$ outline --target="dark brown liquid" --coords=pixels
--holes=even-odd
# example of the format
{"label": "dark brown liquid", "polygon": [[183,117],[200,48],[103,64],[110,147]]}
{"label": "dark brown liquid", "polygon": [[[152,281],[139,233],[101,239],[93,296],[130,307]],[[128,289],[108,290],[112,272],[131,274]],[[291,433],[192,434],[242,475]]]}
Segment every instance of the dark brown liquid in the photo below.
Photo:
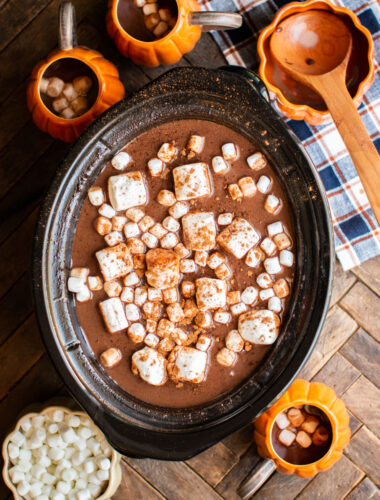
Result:
{"label": "dark brown liquid", "polygon": [[313,463],[319,460],[327,453],[330,448],[332,440],[332,430],[330,422],[326,415],[317,408],[315,407],[310,407],[319,413],[317,414],[313,412],[312,414],[317,416],[320,420],[322,425],[326,428],[329,434],[329,438],[326,443],[320,446],[317,446],[313,444],[308,448],[304,448],[295,441],[290,447],[287,447],[278,441],[277,437],[280,432],[280,430],[276,423],[273,425],[272,434],[272,441],[273,447],[277,454],[284,460],[289,463],[299,465],[304,465]]}
{"label": "dark brown liquid", "polygon": [[[43,77],[47,79],[53,77],[57,77],[61,79],[66,83],[71,82],[75,78],[81,76],[88,76],[92,81],[92,86],[87,96],[89,108],[94,104],[98,96],[99,90],[98,80],[95,74],[91,69],[91,68],[81,61],[74,58],[62,58],[52,63],[44,72]],[[58,115],[52,107],[52,102],[58,98],[53,98],[43,93],[40,93],[42,100],[51,112]]]}
{"label": "dark brown liquid", "polygon": [[[157,39],[152,32],[147,29],[144,22],[144,15],[142,9],[135,6],[133,0],[119,0],[117,8],[117,13],[118,19],[122,27],[129,35],[138,40],[145,42],[150,42]],[[159,9],[163,8],[167,8],[172,12],[173,17],[178,18],[178,10],[177,3],[173,0],[159,0],[158,2]]]}
{"label": "dark brown liquid", "polygon": [[[168,215],[167,208],[156,202],[157,193],[162,189],[173,189],[172,175],[156,178],[149,177],[146,167],[147,161],[155,156],[162,143],[175,140],[180,150],[185,146],[190,135],[196,133],[206,138],[204,150],[190,161],[181,155],[167,167],[169,172],[178,165],[200,161],[208,162],[211,171],[211,157],[221,154],[221,145],[232,141],[240,147],[240,156],[225,175],[212,175],[214,193],[209,197],[193,200],[190,204],[190,208],[214,212],[215,216],[228,211],[247,219],[259,233],[264,234],[267,224],[277,220],[282,220],[294,242],[291,218],[285,196],[270,166],[254,173],[247,165],[246,158],[257,150],[249,141],[225,126],[201,120],[181,120],[156,127],[138,137],[123,149],[133,157],[134,165],[127,170],[142,170],[147,181],[149,200],[144,210],[158,222]],[[130,358],[133,352],[143,347],[132,342],[126,333],[109,334],[106,330],[98,306],[99,302],[108,298],[103,291],[95,292],[93,301],[77,304],[78,318],[96,357],[109,347],[118,347],[123,355],[122,361],[107,372],[121,387],[131,394],[152,404],[171,407],[188,407],[209,401],[239,384],[252,374],[270,348],[266,346],[253,346],[251,351],[239,353],[237,363],[231,369],[220,366],[215,359],[215,355],[224,345],[223,339],[229,331],[237,327],[237,316],[229,325],[217,325],[206,332],[216,337],[209,353],[210,362],[206,380],[199,384],[186,383],[179,389],[170,379],[165,385],[158,387],[151,386],[132,374],[130,367]],[[106,246],[104,240],[93,228],[93,221],[98,216],[97,209],[86,199],[78,221],[72,255],[73,267],[90,267],[90,275],[101,275],[94,253]],[[246,199],[239,203],[226,196],[225,185],[235,183],[243,176],[251,176],[257,181],[262,174],[273,178],[271,192],[282,199],[283,205],[280,213],[274,216],[265,211],[263,207],[266,195],[257,192],[254,198]],[[245,265],[244,260],[239,260],[228,254],[228,263],[234,274],[234,283],[229,290],[243,290],[250,285],[256,285],[255,277],[264,271],[263,264],[254,269]],[[106,189],[107,177],[120,173],[108,165],[93,184]],[[197,274],[187,274],[185,279],[191,281],[200,276],[216,277],[211,269],[198,267]],[[276,275],[276,279],[287,278],[292,283],[293,271],[284,267],[283,273]],[[265,308],[267,304],[259,301],[254,307]],[[289,298],[283,302],[286,309]]]}

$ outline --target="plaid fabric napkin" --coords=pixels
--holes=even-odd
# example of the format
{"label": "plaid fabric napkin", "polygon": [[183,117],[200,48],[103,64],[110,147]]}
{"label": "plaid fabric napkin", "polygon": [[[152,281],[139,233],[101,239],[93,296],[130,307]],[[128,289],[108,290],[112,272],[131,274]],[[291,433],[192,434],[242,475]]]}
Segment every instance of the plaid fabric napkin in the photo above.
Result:
{"label": "plaid fabric napkin", "polygon": [[[344,270],[354,267],[367,260],[380,254],[380,230],[350,157],[333,123],[320,126],[312,126],[303,121],[290,120],[283,117],[301,140],[318,171],[326,190],[330,205],[334,228],[336,254]],[[284,0],[200,0],[203,10],[237,11],[244,15],[244,23],[240,29],[222,32],[213,32],[214,37],[229,63],[256,69],[258,65],[256,43],[259,32],[271,22],[277,10],[288,2]],[[362,24],[369,29],[375,42],[376,50],[375,82],[365,95],[359,111],[363,121],[376,147],[380,151],[380,22],[380,7],[376,0],[335,0],[335,4],[351,8],[359,18]]]}

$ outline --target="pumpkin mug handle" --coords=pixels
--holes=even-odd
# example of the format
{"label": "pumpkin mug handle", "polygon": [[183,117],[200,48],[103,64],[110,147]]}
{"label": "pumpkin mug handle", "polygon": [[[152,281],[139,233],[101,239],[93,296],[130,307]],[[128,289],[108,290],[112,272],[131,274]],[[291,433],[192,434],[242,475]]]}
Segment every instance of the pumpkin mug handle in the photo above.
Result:
{"label": "pumpkin mug handle", "polygon": [[261,487],[276,470],[276,466],[271,459],[265,459],[260,462],[258,466],[254,468],[251,472],[242,482],[239,487],[237,492],[240,497],[244,500],[249,498],[261,488]]}
{"label": "pumpkin mug handle", "polygon": [[235,29],[241,27],[243,22],[243,18],[240,14],[236,13],[224,12],[218,12],[214,11],[212,12],[199,11],[190,13],[190,19],[189,21],[191,25],[197,25],[202,26],[204,31],[219,30]]}
{"label": "pumpkin mug handle", "polygon": [[59,13],[59,44],[60,50],[69,50],[77,46],[76,23],[75,8],[71,2],[64,2],[60,4]]}

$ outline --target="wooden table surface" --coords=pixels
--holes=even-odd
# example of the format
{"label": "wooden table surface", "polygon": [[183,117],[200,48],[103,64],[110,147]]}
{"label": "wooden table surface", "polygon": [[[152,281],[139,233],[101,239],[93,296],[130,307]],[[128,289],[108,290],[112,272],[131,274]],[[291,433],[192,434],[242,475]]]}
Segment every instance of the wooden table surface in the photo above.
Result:
{"label": "wooden table surface", "polygon": [[[67,394],[41,342],[33,311],[30,290],[30,254],[35,221],[43,194],[68,148],[66,144],[53,139],[36,128],[26,107],[25,91],[28,77],[34,65],[56,47],[58,0],[0,0],[0,173],[0,430],[1,441],[24,408],[29,405]],[[312,479],[304,479],[275,473],[254,498],[261,499],[301,500],[379,499],[380,467],[380,264],[379,257],[346,274],[336,265],[334,290],[328,317],[314,352],[299,376],[328,383],[345,402],[350,412],[352,439],[341,460],[330,470]],[[238,499],[236,488],[259,460],[252,442],[252,427],[248,426],[187,462],[167,462],[125,458],[122,463],[123,480],[114,500],[189,500]],[[106,0],[75,0],[77,14],[79,42],[100,51],[118,66],[128,95],[166,71],[167,67],[148,69],[136,66],[119,55],[106,33],[104,23]],[[210,36],[204,35],[194,51],[178,64],[217,67],[225,62]],[[0,498],[9,498],[9,492],[0,481]]]}

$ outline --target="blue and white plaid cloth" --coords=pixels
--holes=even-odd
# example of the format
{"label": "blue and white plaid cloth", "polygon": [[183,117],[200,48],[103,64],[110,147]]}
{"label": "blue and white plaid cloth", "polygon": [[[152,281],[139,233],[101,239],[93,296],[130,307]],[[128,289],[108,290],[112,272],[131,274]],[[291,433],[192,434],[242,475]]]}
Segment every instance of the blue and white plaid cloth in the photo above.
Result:
{"label": "blue and white plaid cloth", "polygon": [[[326,190],[330,205],[335,233],[335,247],[338,258],[344,270],[352,268],[367,260],[380,254],[380,230],[358,176],[342,140],[333,123],[320,126],[312,126],[303,121],[288,120],[284,117],[288,124],[300,138],[318,171]],[[213,32],[214,37],[229,63],[254,68],[258,65],[256,46],[257,37],[261,30],[271,22],[277,10],[289,2],[284,0],[199,0],[204,10],[219,10],[240,12],[244,17],[244,23],[240,29],[222,32]],[[376,147],[380,151],[380,13],[380,8],[377,0],[335,0],[334,4],[347,7],[354,11],[364,26],[370,31],[375,42],[375,79],[373,85],[366,93],[359,109],[362,119]]]}

